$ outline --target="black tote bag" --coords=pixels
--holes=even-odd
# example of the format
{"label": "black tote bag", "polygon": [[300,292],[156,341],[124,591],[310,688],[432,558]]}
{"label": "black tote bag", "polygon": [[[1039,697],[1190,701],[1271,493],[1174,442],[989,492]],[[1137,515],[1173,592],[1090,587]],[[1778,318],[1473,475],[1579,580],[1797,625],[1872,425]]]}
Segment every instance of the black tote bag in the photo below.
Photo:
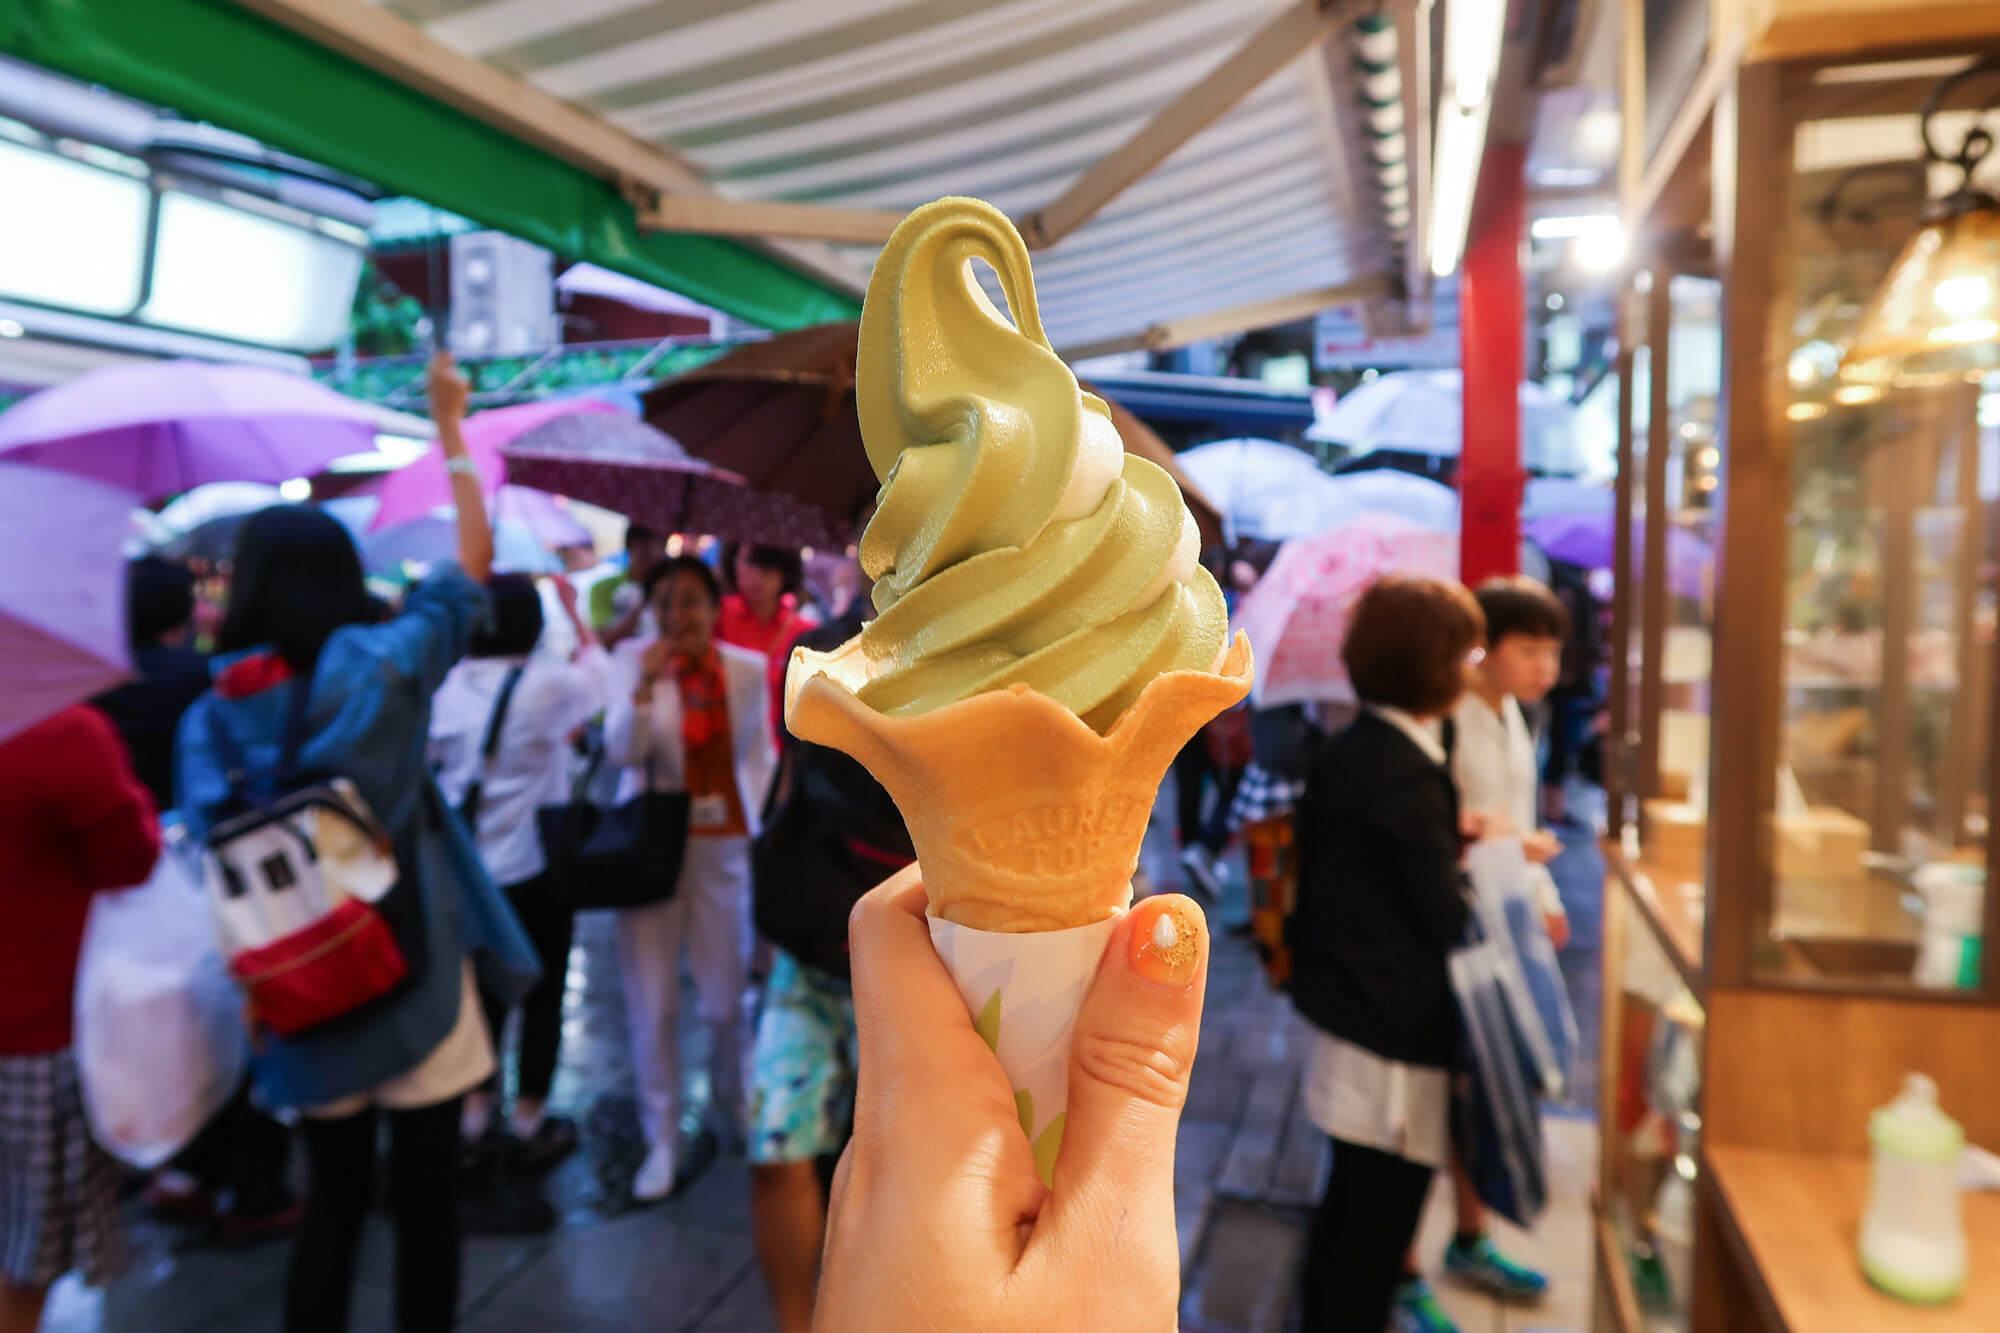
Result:
{"label": "black tote bag", "polygon": [[753,919],[758,933],[802,962],[839,978],[849,977],[847,922],[859,897],[915,859],[909,836],[892,801],[857,762],[837,752],[799,741],[788,756],[792,777],[784,800],[778,801],[773,790],[762,827],[751,846]]}
{"label": "black tote bag", "polygon": [[570,803],[538,809],[537,820],[555,900],[572,910],[629,909],[665,902],[675,896],[685,853],[692,803],[687,793],[653,791],[653,768],[649,757],[645,790],[627,801],[608,808],[589,801],[583,795],[603,756],[600,750],[574,788]]}

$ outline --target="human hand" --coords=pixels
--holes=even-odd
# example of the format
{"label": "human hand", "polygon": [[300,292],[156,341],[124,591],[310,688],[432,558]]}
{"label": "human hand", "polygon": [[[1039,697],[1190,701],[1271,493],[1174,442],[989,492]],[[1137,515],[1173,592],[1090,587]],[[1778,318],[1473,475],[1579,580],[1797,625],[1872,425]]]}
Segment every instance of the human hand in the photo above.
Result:
{"label": "human hand", "polygon": [[640,668],[642,683],[649,684],[661,678],[669,668],[672,649],[664,639],[657,639],[643,647],[640,656]]}
{"label": "human hand", "polygon": [[[1009,1086],[930,942],[919,868],[912,866],[862,898],[849,922],[860,1057],[854,1134],[834,1180],[815,1327],[821,1333],[898,1328],[978,1329],[990,1333],[1106,1328],[1161,1333],[1176,1329],[1180,1282],[1172,1181],[1176,1131],[1196,1050],[1208,959],[1208,936],[1200,909],[1178,894],[1144,899],[1115,929],[1075,1029],[1065,1130],[1051,1190],[1040,1184]],[[1178,933],[1174,970],[1154,941]]]}
{"label": "human hand", "polygon": [[1557,858],[1563,850],[1563,845],[1557,837],[1545,831],[1536,830],[1523,835],[1522,839],[1525,856],[1531,862],[1539,864],[1548,864]]}
{"label": "human hand", "polygon": [[1481,840],[1495,830],[1496,826],[1505,823],[1495,816],[1485,812],[1473,811],[1462,811],[1459,820],[1461,838],[1468,842],[1475,842]]}
{"label": "human hand", "polygon": [[1571,926],[1566,914],[1560,913],[1545,914],[1545,928],[1555,950],[1560,951],[1567,945],[1571,936]]}
{"label": "human hand", "polygon": [[465,416],[470,394],[470,384],[459,371],[448,351],[441,349],[433,355],[428,365],[426,384],[432,420],[440,426],[458,424]]}

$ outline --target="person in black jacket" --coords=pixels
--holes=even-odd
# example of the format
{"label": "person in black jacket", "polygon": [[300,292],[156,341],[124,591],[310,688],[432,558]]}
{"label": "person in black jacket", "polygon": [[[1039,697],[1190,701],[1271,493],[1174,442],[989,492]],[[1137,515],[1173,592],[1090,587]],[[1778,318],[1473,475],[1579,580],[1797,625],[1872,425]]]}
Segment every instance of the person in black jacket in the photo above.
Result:
{"label": "person in black jacket", "polygon": [[1303,1277],[1306,1333],[1381,1333],[1395,1310],[1399,1328],[1424,1328],[1429,1311],[1395,1309],[1408,1276],[1405,1263],[1434,1171],[1447,1160],[1450,1081],[1460,1058],[1461,1029],[1447,965],[1469,919],[1459,867],[1464,829],[1449,768],[1446,720],[1465,688],[1468,663],[1484,637],[1483,617],[1471,594],[1456,583],[1392,576],[1375,583],[1358,602],[1343,648],[1343,661],[1364,711],[1315,758],[1298,811],[1299,872],[1296,908],[1287,929],[1294,1005],[1316,1030],[1305,1082],[1306,1113],[1334,1141],[1333,1162],[1309,1240]]}
{"label": "person in black jacket", "polygon": [[210,686],[209,660],[189,644],[195,603],[195,578],[189,570],[156,556],[143,556],[128,564],[126,592],[134,678],[92,701],[111,721],[129,750],[135,772],[153,796],[159,811],[174,809],[173,747],[181,716]]}

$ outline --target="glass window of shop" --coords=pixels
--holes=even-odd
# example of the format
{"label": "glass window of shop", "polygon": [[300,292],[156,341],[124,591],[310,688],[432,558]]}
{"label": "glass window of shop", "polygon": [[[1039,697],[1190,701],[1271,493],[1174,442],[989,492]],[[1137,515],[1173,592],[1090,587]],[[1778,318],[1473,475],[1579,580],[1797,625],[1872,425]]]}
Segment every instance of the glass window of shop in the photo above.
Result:
{"label": "glass window of shop", "polygon": [[1718,417],[1722,362],[1719,283],[1712,278],[1660,271],[1643,294],[1648,342],[1634,354],[1633,561],[1630,678],[1640,693],[1635,715],[1642,720],[1638,790],[1644,798],[1639,860],[1664,893],[1697,886],[1704,882],[1711,698],[1711,658],[1715,597],[1716,505],[1722,472]]}
{"label": "glass window of shop", "polygon": [[[1977,987],[1987,845],[1993,692],[1995,498],[2000,492],[2000,379],[1965,367],[1857,377],[1849,353],[1897,256],[1920,230],[1926,204],[1956,186],[1957,172],[1923,166],[1918,112],[1927,86],[1912,87],[1906,109],[1887,104],[1878,86],[1844,104],[1837,81],[1820,77],[1788,90],[1789,184],[1778,241],[1780,307],[1774,319],[1773,425],[1788,434],[1792,476],[1783,561],[1780,769],[1767,843],[1772,883],[1768,936],[1752,954],[1763,974],[1801,980]],[[1965,130],[1954,113],[1937,125],[1936,139],[1956,145]]]}
{"label": "glass window of shop", "polygon": [[1652,732],[1645,693],[1646,663],[1645,543],[1643,538],[1648,502],[1646,483],[1650,402],[1651,349],[1643,342],[1650,274],[1642,270],[1636,279],[1629,300],[1632,348],[1625,410],[1628,414],[1629,454],[1621,463],[1624,481],[1630,488],[1627,565],[1615,571],[1623,616],[1623,640],[1618,646],[1624,668],[1618,777],[1620,798],[1627,804],[1621,815],[1622,827],[1633,842],[1628,852],[1636,857],[1639,828],[1636,802],[1655,793],[1651,773],[1657,766],[1649,743]]}

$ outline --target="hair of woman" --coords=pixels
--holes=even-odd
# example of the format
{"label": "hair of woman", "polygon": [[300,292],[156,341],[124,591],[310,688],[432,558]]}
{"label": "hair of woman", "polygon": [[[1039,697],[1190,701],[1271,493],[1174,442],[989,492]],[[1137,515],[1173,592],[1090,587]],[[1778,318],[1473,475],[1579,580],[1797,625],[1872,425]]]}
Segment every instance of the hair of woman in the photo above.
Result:
{"label": "hair of woman", "polygon": [[666,558],[650,572],[643,586],[649,601],[656,596],[662,581],[684,573],[697,579],[701,584],[711,604],[719,608],[723,596],[721,582],[716,573],[705,561],[691,554]]}
{"label": "hair of woman", "polygon": [[1352,616],[1341,653],[1356,695],[1365,704],[1397,708],[1422,717],[1447,711],[1464,692],[1469,655],[1481,644],[1485,631],[1484,618],[1473,595],[1458,582],[1392,575],[1380,579],[1363,594]]}
{"label": "hair of woman", "polygon": [[509,573],[492,576],[487,586],[491,601],[490,620],[473,634],[468,653],[474,657],[505,657],[524,656],[533,652],[544,630],[544,611],[540,593],[531,575]]}
{"label": "hair of woman", "polygon": [[268,645],[299,675],[310,675],[328,638],[343,625],[368,623],[374,618],[359,555],[346,528],[324,511],[298,505],[276,505],[251,515],[242,526],[233,555],[233,573],[227,609],[217,637],[217,651],[227,653]]}

